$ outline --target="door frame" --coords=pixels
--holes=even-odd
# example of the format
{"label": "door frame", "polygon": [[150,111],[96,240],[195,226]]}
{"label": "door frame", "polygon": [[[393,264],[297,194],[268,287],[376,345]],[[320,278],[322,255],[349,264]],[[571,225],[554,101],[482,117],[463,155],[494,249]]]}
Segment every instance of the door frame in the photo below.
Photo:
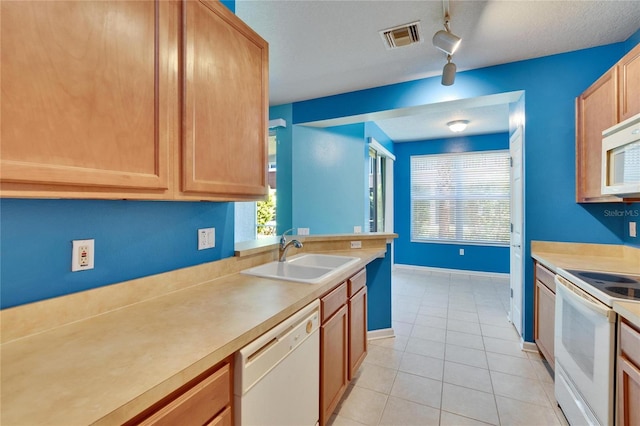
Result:
{"label": "door frame", "polygon": [[[525,226],[524,205],[525,201],[524,146],[524,130],[522,125],[519,125],[509,137],[509,148],[512,164],[511,176],[514,175],[513,167],[519,167],[520,181],[520,203],[514,202],[513,194],[514,194],[513,180],[511,177],[511,225],[512,223],[510,242],[510,300],[509,319],[523,340],[524,322],[524,281],[526,269],[525,268],[524,255],[526,251],[524,246],[525,238]],[[522,218],[518,224],[520,228],[520,237],[519,241],[514,241],[513,235],[514,217]],[[513,148],[512,141],[520,138],[520,154],[517,162],[513,160],[516,151]],[[514,304],[520,309],[515,309],[520,314],[514,319]],[[513,267],[520,269],[514,273]],[[514,208],[519,210],[514,215]],[[514,300],[514,294],[516,298],[520,300]],[[518,256],[519,251],[519,261],[517,261]],[[519,281],[516,277],[520,277]]]}

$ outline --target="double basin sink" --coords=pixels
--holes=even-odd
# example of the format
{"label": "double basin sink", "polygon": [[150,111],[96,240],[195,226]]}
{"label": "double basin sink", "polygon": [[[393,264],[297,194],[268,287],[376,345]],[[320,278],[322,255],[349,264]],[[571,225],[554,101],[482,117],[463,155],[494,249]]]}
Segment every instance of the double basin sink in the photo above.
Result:
{"label": "double basin sink", "polygon": [[242,274],[274,279],[292,281],[310,284],[316,284],[356,264],[360,259],[356,257],[343,256],[319,254],[300,254],[289,259],[283,262],[275,261],[241,271]]}

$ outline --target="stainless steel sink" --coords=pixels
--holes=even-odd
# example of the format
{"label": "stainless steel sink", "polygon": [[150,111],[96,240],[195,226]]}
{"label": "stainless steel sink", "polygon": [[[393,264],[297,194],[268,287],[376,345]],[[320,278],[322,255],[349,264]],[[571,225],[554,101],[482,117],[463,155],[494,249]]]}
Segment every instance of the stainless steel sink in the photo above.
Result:
{"label": "stainless steel sink", "polygon": [[284,262],[275,261],[255,267],[241,271],[242,274],[250,275],[267,278],[292,281],[311,284],[316,284],[356,264],[360,259],[356,257],[316,254],[302,254],[292,257]]}

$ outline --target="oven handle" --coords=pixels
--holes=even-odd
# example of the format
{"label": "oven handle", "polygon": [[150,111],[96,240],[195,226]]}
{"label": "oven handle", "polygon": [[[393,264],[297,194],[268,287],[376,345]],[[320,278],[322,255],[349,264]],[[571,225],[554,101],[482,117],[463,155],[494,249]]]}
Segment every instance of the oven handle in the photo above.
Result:
{"label": "oven handle", "polygon": [[583,290],[560,275],[556,275],[554,279],[556,286],[560,286],[567,290],[567,295],[580,303],[587,308],[607,318],[609,322],[616,322],[616,313],[609,307],[596,299]]}

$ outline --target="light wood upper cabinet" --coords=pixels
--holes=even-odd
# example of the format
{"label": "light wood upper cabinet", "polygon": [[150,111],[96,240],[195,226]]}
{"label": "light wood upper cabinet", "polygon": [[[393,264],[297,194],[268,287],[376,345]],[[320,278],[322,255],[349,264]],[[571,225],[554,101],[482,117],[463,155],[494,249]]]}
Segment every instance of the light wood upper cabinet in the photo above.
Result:
{"label": "light wood upper cabinet", "polygon": [[161,198],[169,186],[169,143],[167,105],[169,94],[159,89],[167,86],[169,57],[167,49],[170,42],[166,24],[170,16],[169,3],[119,1],[91,2],[76,1],[27,2],[2,2],[2,50],[1,151],[2,182],[37,185],[24,187],[12,185],[3,186],[3,195],[21,195],[20,189],[48,190],[38,185],[66,185],[70,191],[85,191],[97,188],[124,191],[143,188]]}
{"label": "light wood upper cabinet", "polygon": [[576,99],[576,202],[596,202],[615,201],[620,200],[616,196],[601,195],[601,185],[602,131],[618,123],[617,71],[615,67],[601,77],[581,95]]}
{"label": "light wood upper cabinet", "polygon": [[184,2],[185,25],[183,29],[184,51],[184,119],[182,159],[182,192],[192,194],[236,194],[240,196],[261,196],[267,194],[267,154],[268,122],[268,50],[267,43],[217,1],[200,0]]}
{"label": "light wood upper cabinet", "polygon": [[576,201],[580,203],[595,202],[611,202],[634,201],[636,199],[625,199],[610,195],[601,194],[602,178],[602,132],[612,126],[640,113],[640,43],[626,55],[613,67],[603,75],[581,95],[576,100]]}
{"label": "light wood upper cabinet", "polygon": [[234,200],[261,199],[267,192],[268,84],[268,44],[217,0],[172,1],[76,1],[1,1],[1,91],[2,137],[0,173],[1,196],[22,197]]}
{"label": "light wood upper cabinet", "polygon": [[619,121],[623,121],[639,113],[640,113],[640,43],[626,55],[621,60],[617,65],[619,96]]}

